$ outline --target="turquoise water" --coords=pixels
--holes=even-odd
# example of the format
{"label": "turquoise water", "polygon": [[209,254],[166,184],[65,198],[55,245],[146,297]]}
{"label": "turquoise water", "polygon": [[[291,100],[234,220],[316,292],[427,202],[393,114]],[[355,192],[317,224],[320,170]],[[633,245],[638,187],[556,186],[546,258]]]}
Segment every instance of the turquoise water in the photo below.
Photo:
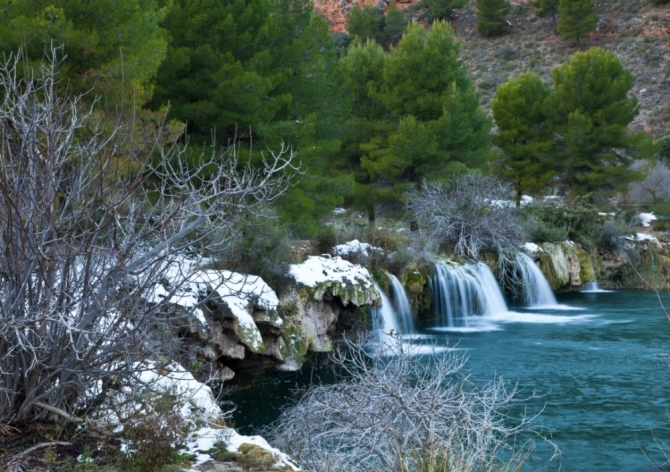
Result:
{"label": "turquoise water", "polygon": [[[670,323],[661,310],[654,294],[647,292],[613,292],[586,294],[571,294],[557,297],[562,309],[516,309],[511,313],[487,319],[467,331],[436,331],[430,326],[419,326],[419,331],[438,343],[456,347],[469,357],[466,367],[474,381],[486,384],[495,374],[519,383],[527,395],[533,391],[543,396],[522,405],[531,413],[543,410],[535,424],[549,432],[562,451],[560,468],[564,471],[656,471],[652,464],[663,464],[663,457],[654,439],[670,442],[670,369],[667,356],[670,349]],[[318,367],[298,373],[265,375],[252,389],[241,392],[231,398],[239,406],[234,421],[246,433],[273,420],[292,395],[291,389],[323,379],[328,382],[333,378],[327,368]]]}

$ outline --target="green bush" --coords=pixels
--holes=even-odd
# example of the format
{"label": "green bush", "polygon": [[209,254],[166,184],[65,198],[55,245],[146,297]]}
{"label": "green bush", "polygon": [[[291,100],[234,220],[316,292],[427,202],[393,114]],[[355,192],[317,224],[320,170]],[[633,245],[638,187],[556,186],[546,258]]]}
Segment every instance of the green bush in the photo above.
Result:
{"label": "green bush", "polygon": [[554,203],[541,207],[531,207],[524,210],[526,216],[525,221],[529,239],[538,242],[554,242],[567,239],[578,242],[588,248],[593,246],[599,241],[604,222],[596,207],[588,201],[590,194],[576,199],[568,206]]}
{"label": "green bush", "polygon": [[663,221],[656,223],[653,228],[656,231],[666,231],[670,230],[670,223],[666,221]]}
{"label": "green bush", "polygon": [[274,219],[254,222],[244,227],[231,246],[218,257],[214,267],[248,274],[260,276],[270,285],[274,286],[278,279],[284,275],[293,254],[291,243],[286,226]]}
{"label": "green bush", "polygon": [[650,208],[654,215],[660,218],[666,218],[670,219],[670,199],[666,199],[653,204]]}

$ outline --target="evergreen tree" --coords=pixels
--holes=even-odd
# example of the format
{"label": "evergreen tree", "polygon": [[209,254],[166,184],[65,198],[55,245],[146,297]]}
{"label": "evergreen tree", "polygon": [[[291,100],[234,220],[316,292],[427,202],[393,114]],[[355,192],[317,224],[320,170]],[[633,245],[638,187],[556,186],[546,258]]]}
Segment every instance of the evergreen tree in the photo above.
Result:
{"label": "evergreen tree", "polygon": [[478,98],[467,75],[464,65],[458,58],[459,47],[447,22],[437,21],[429,31],[415,22],[409,24],[405,34],[396,47],[391,50],[384,63],[382,85],[372,96],[384,105],[386,113],[380,116],[373,126],[371,140],[360,145],[362,151],[361,166],[368,174],[371,191],[377,198],[389,201],[402,201],[408,190],[414,188],[425,178],[436,179],[448,176],[457,171],[484,165],[491,122],[478,105]]}
{"label": "evergreen tree", "polygon": [[395,0],[391,0],[386,17],[384,32],[388,40],[394,45],[402,36],[407,24],[407,21],[403,12],[398,9]]}
{"label": "evergreen tree", "polygon": [[595,13],[590,0],[560,0],[558,9],[561,16],[558,25],[558,30],[564,39],[576,39],[579,49],[581,49],[580,38],[587,36],[589,32],[594,30],[598,22],[599,18]]}
{"label": "evergreen tree", "polygon": [[366,170],[362,168],[360,162],[364,155],[361,145],[370,142],[379,131],[379,125],[386,112],[385,108],[379,98],[379,89],[382,84],[383,70],[386,58],[383,48],[373,41],[369,41],[364,44],[352,44],[342,62],[346,77],[354,98],[351,114],[348,121],[349,133],[343,145],[342,150],[335,164],[340,168],[354,171],[355,180],[354,205],[366,211],[370,217],[374,220],[374,206],[377,202],[376,195],[372,190],[370,176]]}
{"label": "evergreen tree", "polygon": [[556,15],[558,14],[559,0],[531,0],[530,3],[535,9],[535,13],[537,17],[542,18],[551,17],[554,31],[555,34],[558,34],[557,23]]}
{"label": "evergreen tree", "polygon": [[64,62],[60,70],[66,78],[62,84],[69,84],[73,93],[84,93],[94,89],[88,96],[104,95],[110,106],[120,104],[122,94],[143,104],[151,97],[153,81],[167,50],[167,36],[158,23],[166,16],[167,8],[161,7],[158,0],[123,0],[111,1],[95,0],[83,2],[75,0],[0,0],[0,51],[4,54],[16,53],[20,47],[26,50],[27,58],[36,64],[43,58],[44,52],[52,46],[63,47]]}
{"label": "evergreen tree", "polygon": [[478,11],[477,18],[477,29],[480,34],[489,37],[498,36],[507,32],[509,25],[505,17],[510,12],[510,4],[508,0],[477,0],[477,7]]}
{"label": "evergreen tree", "polygon": [[576,54],[567,62],[553,71],[554,94],[548,99],[549,120],[553,131],[559,138],[555,154],[563,182],[578,194],[595,191],[608,192],[625,188],[626,184],[637,176],[629,167],[639,148],[643,149],[644,137],[642,133],[631,133],[627,128],[639,111],[636,99],[628,96],[633,84],[633,77],[622,65],[614,54],[598,47],[585,52]]}
{"label": "evergreen tree", "polygon": [[375,6],[367,5],[362,9],[356,4],[350,11],[347,18],[346,28],[350,35],[361,41],[367,41],[368,39],[379,40],[383,37],[384,29],[384,16]]}
{"label": "evergreen tree", "polygon": [[281,202],[280,212],[296,236],[307,237],[317,231],[316,221],[343,202],[343,196],[350,192],[353,185],[351,175],[334,174],[329,162],[338,152],[346,133],[345,122],[351,106],[351,97],[325,20],[314,12],[310,0],[233,0],[226,2],[215,0],[176,0],[164,23],[172,38],[167,58],[161,67],[152,104],[156,109],[171,103],[169,117],[188,123],[192,146],[210,146],[213,128],[220,143],[232,139],[253,140],[255,147],[277,149],[284,143],[299,150],[303,173]]}
{"label": "evergreen tree", "polygon": [[426,0],[426,4],[428,8],[428,15],[431,20],[451,19],[453,17],[454,9],[458,9],[463,8],[466,4],[466,0]]}
{"label": "evergreen tree", "polygon": [[492,102],[492,110],[498,132],[493,141],[502,150],[502,156],[497,165],[500,175],[513,183],[516,194],[516,203],[518,207],[523,193],[541,190],[553,175],[553,166],[549,164],[547,152],[552,146],[552,136],[548,127],[545,103],[551,92],[538,76],[529,72],[524,72],[518,77],[500,85]]}

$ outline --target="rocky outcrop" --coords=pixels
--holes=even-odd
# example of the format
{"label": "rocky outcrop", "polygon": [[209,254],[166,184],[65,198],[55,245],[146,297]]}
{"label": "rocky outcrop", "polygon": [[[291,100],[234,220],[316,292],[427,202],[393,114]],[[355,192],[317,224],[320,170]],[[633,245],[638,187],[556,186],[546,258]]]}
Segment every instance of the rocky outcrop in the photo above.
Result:
{"label": "rocky outcrop", "polygon": [[294,355],[298,356],[297,361],[309,351],[316,352],[326,352],[332,350],[333,346],[332,336],[341,314],[354,311],[366,314],[370,308],[380,305],[381,300],[368,270],[361,266],[353,264],[339,257],[311,256],[304,263],[290,266],[289,275],[296,283],[283,293],[281,299],[290,340]]}
{"label": "rocky outcrop", "polygon": [[543,273],[554,291],[569,290],[579,290],[584,283],[592,282],[596,279],[590,255],[577,243],[570,241],[556,243],[544,243],[534,246],[535,251],[531,250],[526,246],[528,255],[535,259],[540,269]]}
{"label": "rocky outcrop", "polygon": [[338,257],[310,257],[305,263],[291,266],[288,276],[294,281],[282,292],[281,303],[276,293],[259,277],[220,270],[196,271],[189,275],[186,283],[170,285],[170,281],[156,287],[148,301],[167,300],[171,310],[169,317],[178,331],[180,342],[186,347],[184,357],[178,360],[196,371],[213,365],[222,381],[230,379],[239,371],[263,368],[274,368],[282,370],[296,370],[300,368],[307,352],[325,352],[333,349],[333,337],[337,324],[345,318],[359,323],[369,319],[370,308],[380,304],[380,298],[369,272],[363,267],[343,260]]}
{"label": "rocky outcrop", "polygon": [[670,234],[666,241],[662,235],[658,238],[649,234],[638,233],[634,236],[628,236],[623,240],[619,250],[588,252],[577,243],[569,241],[557,243],[526,244],[526,252],[536,261],[554,291],[582,290],[585,283],[596,281],[602,289],[648,289],[650,282],[653,286],[668,288],[670,277]]}

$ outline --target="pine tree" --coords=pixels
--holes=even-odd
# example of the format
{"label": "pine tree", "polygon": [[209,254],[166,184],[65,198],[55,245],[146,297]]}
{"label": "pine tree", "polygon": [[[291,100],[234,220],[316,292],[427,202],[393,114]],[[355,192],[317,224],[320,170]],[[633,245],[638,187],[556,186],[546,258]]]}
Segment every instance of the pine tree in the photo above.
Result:
{"label": "pine tree", "polygon": [[463,8],[466,4],[466,0],[426,0],[426,4],[428,8],[428,15],[431,20],[451,19],[453,17],[454,9]]}
{"label": "pine tree", "polygon": [[7,55],[17,52],[19,48],[24,48],[28,60],[38,63],[50,47],[62,47],[65,59],[61,70],[64,76],[63,84],[67,84],[75,94],[86,93],[93,89],[94,93],[86,94],[85,100],[103,95],[109,104],[120,105],[122,96],[130,97],[128,103],[133,100],[141,105],[151,98],[152,84],[156,77],[158,68],[166,55],[168,44],[165,30],[159,24],[169,9],[158,4],[164,4],[156,0],[82,1],[74,0],[5,0],[0,3],[0,52]]}
{"label": "pine tree", "polygon": [[389,41],[394,44],[401,38],[407,24],[407,21],[404,14],[397,7],[395,0],[391,0],[386,17],[386,21],[384,29],[384,33]]}
{"label": "pine tree", "polygon": [[556,15],[558,14],[559,0],[531,0],[531,4],[535,9],[535,13],[537,17],[542,18],[551,17],[554,31],[555,34],[558,34],[557,23]]}
{"label": "pine tree", "polygon": [[347,30],[351,36],[363,42],[369,39],[379,40],[383,37],[384,21],[384,16],[376,7],[368,5],[362,9],[356,4],[348,14],[346,26]]}
{"label": "pine tree", "polygon": [[559,139],[554,154],[556,164],[560,164],[559,171],[564,183],[576,194],[596,191],[606,193],[623,189],[636,175],[629,167],[644,139],[644,133],[631,133],[627,128],[639,111],[636,99],[628,96],[634,81],[631,73],[622,66],[616,55],[600,48],[594,48],[588,51],[576,54],[567,62],[553,70],[554,93],[547,101],[550,127]]}
{"label": "pine tree", "polygon": [[382,85],[375,94],[384,106],[385,112],[375,124],[370,141],[359,145],[362,151],[361,166],[368,174],[370,193],[388,202],[398,202],[403,200],[408,190],[413,189],[424,179],[439,179],[465,169],[478,167],[484,164],[489,142],[490,121],[479,106],[478,97],[467,75],[465,67],[458,57],[459,47],[447,22],[437,21],[429,31],[415,22],[410,23],[405,34],[385,60]]}
{"label": "pine tree", "polygon": [[477,18],[477,29],[480,34],[489,37],[498,36],[507,32],[509,25],[505,17],[510,12],[510,4],[508,0],[477,0],[477,7],[478,11]]}
{"label": "pine tree", "polygon": [[492,112],[499,132],[494,138],[494,143],[502,150],[502,155],[497,163],[498,173],[504,178],[512,182],[516,193],[516,203],[519,207],[523,192],[539,191],[553,175],[553,166],[549,164],[547,152],[552,146],[552,136],[547,124],[546,101],[551,92],[538,76],[529,72],[524,72],[518,77],[500,85],[492,102]]}
{"label": "pine tree", "polygon": [[560,0],[558,9],[561,16],[558,25],[558,29],[561,35],[565,39],[576,39],[578,48],[581,49],[580,38],[587,36],[589,32],[594,30],[598,22],[599,18],[595,13],[590,0]]}

